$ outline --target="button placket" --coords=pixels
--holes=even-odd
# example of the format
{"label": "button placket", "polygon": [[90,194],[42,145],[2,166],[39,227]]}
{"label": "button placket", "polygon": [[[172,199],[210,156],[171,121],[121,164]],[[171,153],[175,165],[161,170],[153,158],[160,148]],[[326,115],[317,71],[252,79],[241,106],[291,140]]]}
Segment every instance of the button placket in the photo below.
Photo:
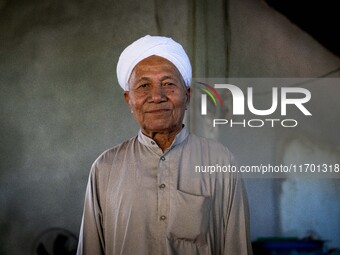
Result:
{"label": "button placket", "polygon": [[167,218],[169,207],[169,201],[168,196],[169,198],[169,193],[167,189],[166,190],[166,185],[169,173],[169,163],[171,162],[167,162],[166,158],[163,154],[159,159],[159,163],[158,186],[158,215],[160,223],[162,223],[161,228],[161,235],[162,235],[166,234]]}

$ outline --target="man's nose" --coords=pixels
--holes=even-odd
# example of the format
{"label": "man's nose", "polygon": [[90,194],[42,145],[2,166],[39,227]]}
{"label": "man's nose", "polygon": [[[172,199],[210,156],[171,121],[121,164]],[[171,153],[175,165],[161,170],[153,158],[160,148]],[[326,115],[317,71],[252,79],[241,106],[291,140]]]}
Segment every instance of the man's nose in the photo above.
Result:
{"label": "man's nose", "polygon": [[158,85],[154,86],[153,85],[151,92],[151,97],[152,101],[158,103],[156,102],[161,102],[165,100],[166,96],[165,98],[165,91],[163,87],[164,86]]}

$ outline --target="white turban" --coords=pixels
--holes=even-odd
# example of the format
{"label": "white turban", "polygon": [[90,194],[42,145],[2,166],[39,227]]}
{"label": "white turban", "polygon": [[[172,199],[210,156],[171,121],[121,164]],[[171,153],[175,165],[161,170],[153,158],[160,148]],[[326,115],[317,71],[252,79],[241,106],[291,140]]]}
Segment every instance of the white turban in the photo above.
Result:
{"label": "white turban", "polygon": [[190,86],[192,75],[192,71],[190,61],[186,53],[181,45],[172,39],[167,37],[146,35],[129,45],[121,54],[118,61],[117,68],[117,76],[119,84],[125,91],[129,91],[128,82],[131,74],[135,66],[142,60],[150,56],[155,55],[162,57],[168,60],[174,64],[182,76],[185,83],[186,87]]}

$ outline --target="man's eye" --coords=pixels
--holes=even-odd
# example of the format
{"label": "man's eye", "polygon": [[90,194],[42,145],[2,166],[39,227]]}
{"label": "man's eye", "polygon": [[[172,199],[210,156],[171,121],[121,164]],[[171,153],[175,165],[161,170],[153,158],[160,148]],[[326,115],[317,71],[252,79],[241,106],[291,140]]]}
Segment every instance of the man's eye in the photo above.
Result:
{"label": "man's eye", "polygon": [[148,86],[148,84],[146,82],[145,84],[142,84],[138,87],[141,88],[147,88]]}
{"label": "man's eye", "polygon": [[176,84],[169,82],[165,82],[167,83],[163,83],[163,86],[172,86]]}

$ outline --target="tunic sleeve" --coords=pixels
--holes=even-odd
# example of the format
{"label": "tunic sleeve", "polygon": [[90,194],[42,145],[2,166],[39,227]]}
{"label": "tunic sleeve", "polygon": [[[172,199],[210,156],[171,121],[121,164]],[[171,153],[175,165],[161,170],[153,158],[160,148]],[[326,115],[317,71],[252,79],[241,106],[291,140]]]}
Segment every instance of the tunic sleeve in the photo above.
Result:
{"label": "tunic sleeve", "polygon": [[224,255],[251,255],[252,251],[249,230],[249,214],[247,197],[243,182],[243,181],[237,174],[230,180],[229,187],[229,192],[228,197],[229,202],[226,209],[226,223],[224,233]]}
{"label": "tunic sleeve", "polygon": [[98,181],[96,177],[97,168],[94,164],[91,169],[86,191],[83,214],[80,232],[79,237],[79,241],[78,246],[77,255],[97,255],[104,254],[104,242],[102,220],[102,212],[100,204],[98,187],[97,186]]}

